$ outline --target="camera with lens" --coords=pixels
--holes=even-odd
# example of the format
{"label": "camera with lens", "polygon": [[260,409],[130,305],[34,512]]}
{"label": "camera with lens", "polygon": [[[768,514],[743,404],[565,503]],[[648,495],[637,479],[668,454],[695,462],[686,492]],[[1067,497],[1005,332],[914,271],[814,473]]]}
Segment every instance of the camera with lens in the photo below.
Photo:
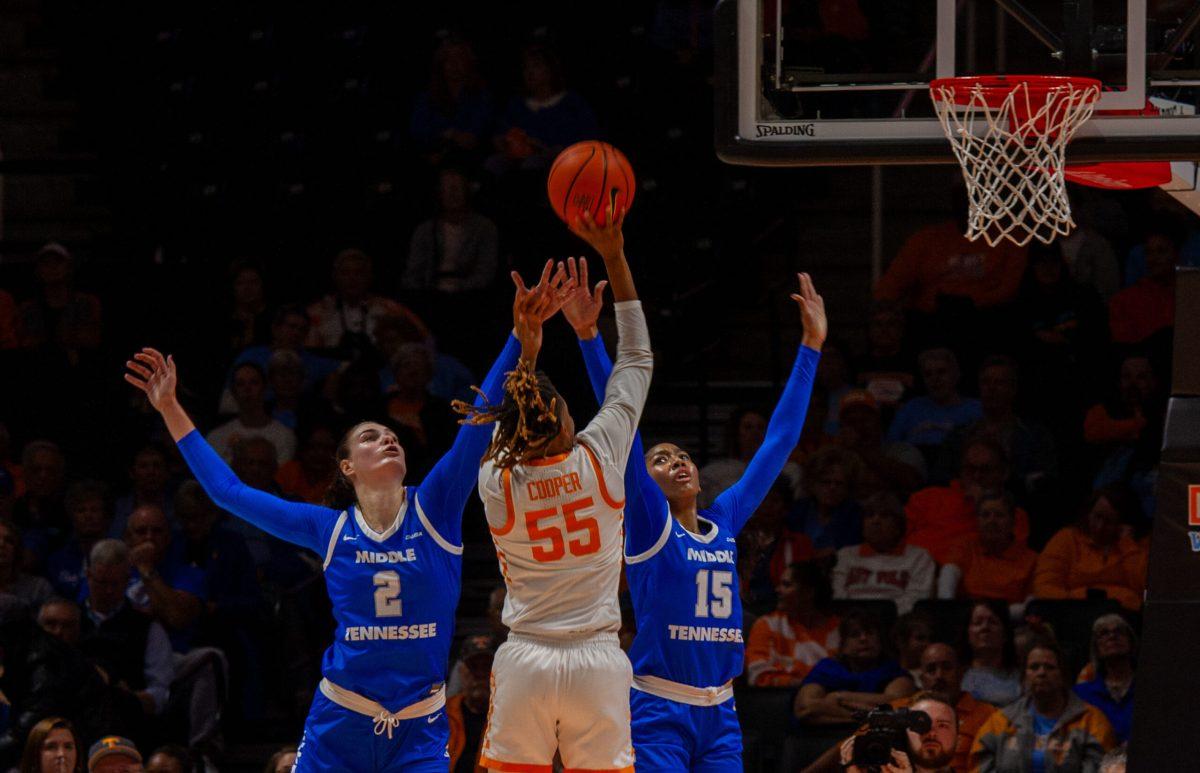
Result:
{"label": "camera with lens", "polygon": [[878,771],[885,765],[891,764],[893,749],[905,754],[909,753],[909,743],[907,731],[911,730],[919,735],[926,733],[931,729],[931,720],[927,713],[904,708],[896,709],[884,705],[868,712],[855,712],[854,720],[866,725],[866,731],[854,738],[853,754],[850,764],[856,766],[865,771]]}

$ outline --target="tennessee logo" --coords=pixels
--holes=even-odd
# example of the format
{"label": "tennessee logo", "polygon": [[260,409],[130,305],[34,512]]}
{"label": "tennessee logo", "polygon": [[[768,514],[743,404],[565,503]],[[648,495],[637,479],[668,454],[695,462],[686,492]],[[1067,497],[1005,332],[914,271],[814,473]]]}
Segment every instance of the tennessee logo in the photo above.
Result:
{"label": "tennessee logo", "polygon": [[1200,485],[1192,484],[1188,486],[1188,526],[1200,527]]}

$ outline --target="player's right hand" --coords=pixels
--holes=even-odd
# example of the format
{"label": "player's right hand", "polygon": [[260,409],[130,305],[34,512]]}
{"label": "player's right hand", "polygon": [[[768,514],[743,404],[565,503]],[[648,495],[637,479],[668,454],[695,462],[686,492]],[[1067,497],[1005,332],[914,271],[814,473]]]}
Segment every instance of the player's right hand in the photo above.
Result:
{"label": "player's right hand", "polygon": [[147,347],[134,354],[132,359],[126,362],[127,371],[124,375],[124,379],[144,393],[153,407],[161,413],[176,401],[177,374],[176,367],[171,356],[165,357],[155,349]]}

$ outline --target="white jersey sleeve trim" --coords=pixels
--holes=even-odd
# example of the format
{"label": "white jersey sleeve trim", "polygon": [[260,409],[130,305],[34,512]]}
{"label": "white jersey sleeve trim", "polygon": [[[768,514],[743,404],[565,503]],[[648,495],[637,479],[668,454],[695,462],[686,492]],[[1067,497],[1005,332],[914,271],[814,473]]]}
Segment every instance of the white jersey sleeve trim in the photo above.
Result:
{"label": "white jersey sleeve trim", "polygon": [[327,550],[323,564],[323,570],[327,569],[332,559],[333,553],[348,516],[346,511],[342,511],[333,529],[327,546]]}
{"label": "white jersey sleeve trim", "polygon": [[651,558],[659,552],[669,539],[674,521],[668,509],[667,509],[663,531],[655,544],[647,550],[640,554],[633,556],[625,555],[625,560],[627,564],[634,564],[643,562]]}
{"label": "white jersey sleeve trim", "polygon": [[463,555],[463,545],[456,546],[452,544],[436,531],[429,520],[426,516],[420,504],[418,495],[414,495],[413,500],[418,518],[421,523],[432,538],[442,549],[454,555],[459,556]]}

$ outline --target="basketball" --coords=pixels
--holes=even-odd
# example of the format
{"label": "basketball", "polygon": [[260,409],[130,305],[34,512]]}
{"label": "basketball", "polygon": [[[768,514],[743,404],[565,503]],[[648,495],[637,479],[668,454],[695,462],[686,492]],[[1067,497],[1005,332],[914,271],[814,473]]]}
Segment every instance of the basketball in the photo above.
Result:
{"label": "basketball", "polygon": [[548,175],[547,191],[551,205],[558,217],[569,225],[586,212],[590,212],[596,224],[606,225],[611,202],[613,212],[630,209],[634,198],[636,177],[626,157],[616,148],[605,142],[590,140],[574,144],[562,151],[555,160]]}

